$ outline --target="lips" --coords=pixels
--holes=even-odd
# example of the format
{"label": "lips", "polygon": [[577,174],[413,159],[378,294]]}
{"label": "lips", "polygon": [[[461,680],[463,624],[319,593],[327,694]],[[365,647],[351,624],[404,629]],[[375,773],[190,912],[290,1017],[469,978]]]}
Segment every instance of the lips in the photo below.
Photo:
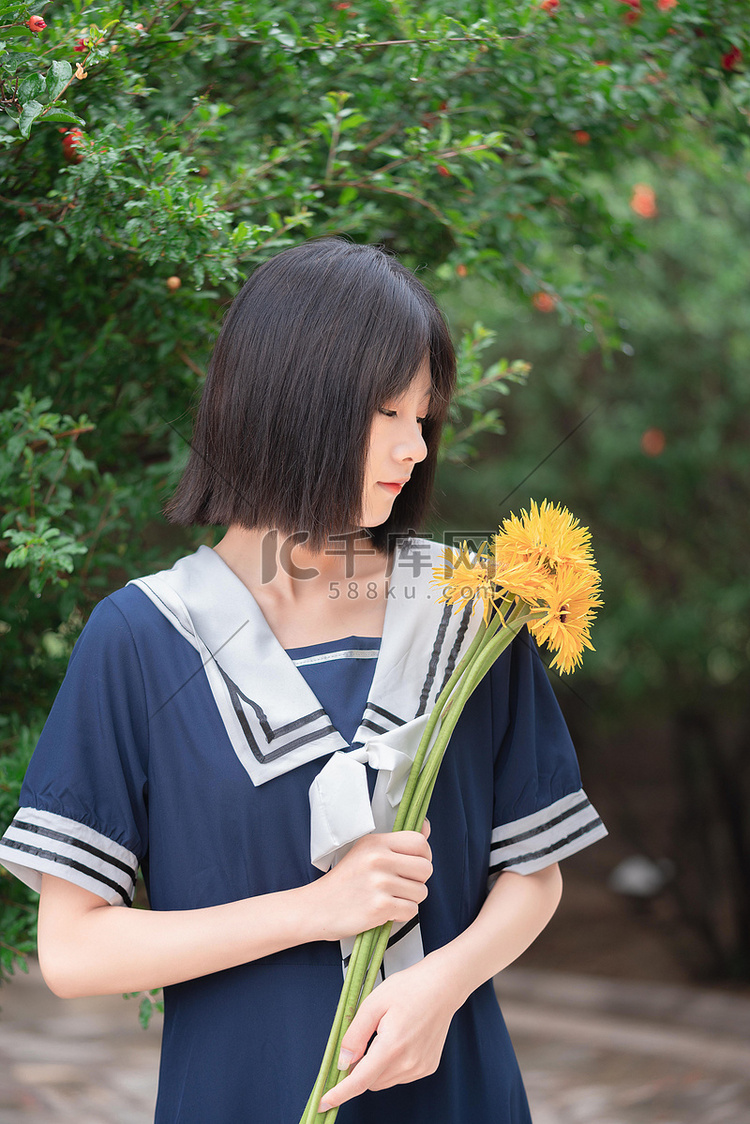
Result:
{"label": "lips", "polygon": [[391,496],[397,496],[404,484],[408,484],[410,478],[408,477],[404,480],[379,480],[380,487],[385,489],[391,493]]}

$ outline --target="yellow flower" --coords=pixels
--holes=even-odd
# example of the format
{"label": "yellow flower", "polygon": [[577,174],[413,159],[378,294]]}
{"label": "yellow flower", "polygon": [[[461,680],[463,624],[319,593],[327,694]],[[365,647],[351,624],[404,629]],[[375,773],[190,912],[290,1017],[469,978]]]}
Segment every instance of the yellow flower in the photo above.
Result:
{"label": "yellow flower", "polygon": [[527,558],[518,555],[512,562],[501,565],[495,562],[495,582],[510,594],[531,605],[545,601],[547,591],[554,576],[546,567],[540,565],[537,559]]}
{"label": "yellow flower", "polygon": [[579,666],[585,649],[594,650],[590,638],[590,630],[597,608],[601,606],[598,571],[591,565],[580,567],[569,565],[559,567],[553,579],[548,586],[543,604],[539,605],[539,617],[528,624],[529,630],[538,641],[551,649],[555,654],[551,666],[567,673]]}
{"label": "yellow flower", "polygon": [[486,543],[481,546],[473,558],[468,551],[465,541],[457,555],[449,548],[443,553],[444,568],[433,577],[433,584],[443,589],[439,601],[462,607],[473,601],[483,602],[485,623],[489,618],[492,607],[498,605],[503,598],[503,591],[499,589],[495,581],[494,570],[494,562],[486,555]]}
{"label": "yellow flower", "polygon": [[498,533],[493,539],[492,548],[498,571],[525,561],[545,567],[553,575],[562,564],[589,564],[593,562],[590,532],[564,508],[557,507],[548,501],[543,501],[540,507],[532,500],[529,512],[522,510],[520,517],[513,515],[503,521]]}
{"label": "yellow flower", "polygon": [[432,580],[443,589],[440,600],[462,607],[474,601],[482,602],[485,623],[494,609],[503,617],[509,603],[515,600],[532,613],[527,626],[532,635],[554,653],[551,667],[570,673],[581,663],[584,649],[592,649],[590,631],[596,610],[600,605],[600,576],[593,559],[589,531],[565,509],[545,501],[539,506],[532,501],[530,512],[522,511],[520,517],[513,515],[504,521],[490,547],[485,542],[472,557],[464,542],[460,552],[445,551],[445,569]]}

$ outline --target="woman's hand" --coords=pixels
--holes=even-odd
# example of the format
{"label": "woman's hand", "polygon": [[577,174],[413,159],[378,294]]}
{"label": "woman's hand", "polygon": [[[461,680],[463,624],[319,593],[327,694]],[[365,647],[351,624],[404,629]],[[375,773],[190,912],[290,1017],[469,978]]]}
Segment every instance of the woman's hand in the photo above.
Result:
{"label": "woman's hand", "polygon": [[370,834],[359,839],[341,860],[325,875],[311,884],[310,890],[315,893],[321,924],[321,939],[336,940],[368,930],[389,921],[406,922],[417,914],[418,906],[427,896],[426,883],[432,873],[431,850],[428,843],[429,825],[426,820],[422,832],[410,831]]}
{"label": "woman's hand", "polygon": [[475,921],[460,935],[413,966],[385,979],[363,1002],[344,1037],[341,1048],[352,1054],[339,1059],[341,1069],[353,1064],[353,1072],[325,1094],[320,1110],[337,1106],[367,1090],[377,1090],[432,1074],[437,1069],[453,1014],[480,985],[514,961],[545,927],[558,906],[563,885],[557,863],[526,875],[504,870],[498,877]]}
{"label": "woman's hand", "polygon": [[418,1079],[433,1073],[437,1069],[452,1018],[463,998],[454,992],[442,972],[435,970],[429,956],[412,967],[393,974],[377,987],[363,1002],[343,1039],[339,1065],[342,1070],[353,1066],[353,1072],[325,1094],[318,1111],[340,1105],[367,1090],[379,1090]]}
{"label": "woman's hand", "polygon": [[403,832],[369,836],[357,842],[341,863],[323,877],[299,887],[198,909],[155,911],[111,906],[101,897],[61,877],[43,873],[39,915],[39,955],[44,977],[51,989],[61,997],[112,994],[156,988],[196,978],[252,961],[303,943],[352,935],[390,919],[410,919],[426,896],[425,882],[432,872],[426,825],[423,833]]}

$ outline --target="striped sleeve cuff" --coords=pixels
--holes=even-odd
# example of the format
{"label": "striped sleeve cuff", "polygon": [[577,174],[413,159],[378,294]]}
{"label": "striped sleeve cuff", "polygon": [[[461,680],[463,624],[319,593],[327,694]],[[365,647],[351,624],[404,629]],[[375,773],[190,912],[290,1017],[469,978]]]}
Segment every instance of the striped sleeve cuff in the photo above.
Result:
{"label": "striped sleeve cuff", "polygon": [[131,905],[134,897],[138,860],[132,852],[100,833],[76,821],[51,812],[30,808],[21,808],[0,841],[0,862],[8,871],[37,892],[41,889],[41,874],[48,873],[63,878],[102,897],[110,904]]}
{"label": "striped sleeve cuff", "polygon": [[529,815],[494,829],[491,838],[489,874],[492,881],[500,873],[507,870],[525,874],[535,872],[584,848],[608,834],[599,816],[582,789],[561,798],[547,807]]}

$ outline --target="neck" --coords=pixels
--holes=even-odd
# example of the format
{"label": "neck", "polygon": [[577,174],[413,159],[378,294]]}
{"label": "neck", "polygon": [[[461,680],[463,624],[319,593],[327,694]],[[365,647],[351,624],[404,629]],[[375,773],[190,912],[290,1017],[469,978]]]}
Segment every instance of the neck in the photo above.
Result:
{"label": "neck", "polygon": [[328,589],[331,582],[364,581],[384,576],[389,558],[376,550],[365,533],[329,539],[327,546],[319,551],[312,551],[303,544],[296,543],[293,538],[269,529],[248,529],[232,524],[214,550],[251,591],[262,589],[268,594],[285,600],[300,601],[314,595],[322,588]]}

